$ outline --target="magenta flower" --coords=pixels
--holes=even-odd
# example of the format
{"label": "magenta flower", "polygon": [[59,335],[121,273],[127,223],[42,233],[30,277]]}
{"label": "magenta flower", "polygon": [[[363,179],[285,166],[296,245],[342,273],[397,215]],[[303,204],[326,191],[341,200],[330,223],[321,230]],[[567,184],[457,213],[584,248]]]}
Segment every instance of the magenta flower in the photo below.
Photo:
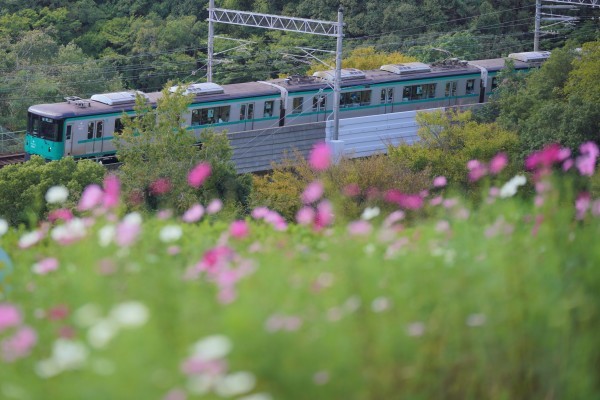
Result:
{"label": "magenta flower", "polygon": [[388,190],[385,194],[384,199],[388,202],[397,204],[401,208],[412,210],[417,210],[422,208],[424,201],[422,197],[418,195],[412,194],[406,194],[402,193],[397,190],[391,189],[393,190]]}
{"label": "magenta flower", "polygon": [[0,333],[7,328],[20,325],[22,320],[21,315],[19,311],[16,307],[11,304],[7,303],[0,303]]}
{"label": "magenta flower", "polygon": [[344,195],[350,197],[354,197],[359,195],[361,190],[360,189],[359,185],[355,183],[353,183],[344,187],[343,190]]}
{"label": "magenta flower", "polygon": [[68,209],[60,208],[62,209],[57,209],[49,212],[48,219],[48,221],[53,222],[58,221],[56,220],[70,221],[73,217],[73,213]]}
{"label": "magenta flower", "polygon": [[172,186],[170,180],[166,178],[161,178],[151,183],[149,189],[152,194],[157,195],[162,195],[167,193],[171,190]]}
{"label": "magenta flower", "polygon": [[201,219],[204,214],[204,207],[200,204],[194,204],[191,208],[186,211],[182,217],[183,221],[188,223],[192,223],[197,221]]}
{"label": "magenta flower", "polygon": [[331,204],[328,200],[322,200],[317,206],[316,214],[314,222],[314,226],[315,230],[320,230],[327,226],[331,225],[333,222],[334,216],[333,212],[333,208]]}
{"label": "magenta flower", "polygon": [[119,202],[120,192],[120,182],[117,176],[112,174],[107,176],[104,180],[104,200],[103,198],[104,207],[107,209],[117,206]]}
{"label": "magenta flower", "polygon": [[580,147],[581,156],[577,157],[575,164],[581,175],[587,176],[591,176],[594,174],[596,162],[599,152],[598,148],[596,144],[590,141],[590,142],[583,143]]}
{"label": "magenta flower", "polygon": [[525,162],[525,167],[529,170],[534,170],[539,168],[546,169],[552,166],[554,163],[562,161],[560,157],[564,157],[565,152],[561,150],[560,146],[555,143],[546,146],[540,151],[534,152],[528,156]]}
{"label": "magenta flower", "polygon": [[32,347],[37,343],[37,336],[34,330],[29,327],[22,327],[12,336],[2,341],[0,345],[0,350],[4,361],[11,362],[27,356],[30,352]]}
{"label": "magenta flower", "polygon": [[186,360],[181,364],[180,368],[183,373],[187,375],[202,375],[204,374],[213,376],[217,376],[222,374],[226,372],[228,367],[227,362],[223,359],[205,359],[201,357],[197,356],[192,356]]}
{"label": "magenta flower", "polygon": [[251,216],[255,219],[264,219],[269,212],[270,211],[267,207],[261,206],[262,207],[258,207],[254,208],[251,214]]}
{"label": "magenta flower", "polygon": [[240,239],[247,237],[249,233],[249,227],[246,221],[242,220],[237,220],[233,222],[232,222],[229,228],[229,232],[231,236],[235,238]]}
{"label": "magenta flower", "polygon": [[199,188],[210,175],[211,173],[211,167],[209,163],[202,162],[198,164],[189,172],[188,177],[188,184],[195,188]]}
{"label": "magenta flower", "polygon": [[92,184],[87,186],[84,190],[78,205],[78,211],[84,211],[92,209],[99,205],[103,199],[104,193],[100,187],[96,184]]}
{"label": "magenta flower", "polygon": [[304,204],[309,204],[314,202],[320,199],[323,194],[324,190],[323,184],[318,180],[309,184],[305,189],[302,195],[302,200]]}
{"label": "magenta flower", "polygon": [[468,175],[469,179],[471,182],[475,182],[482,178],[482,177],[486,175],[487,171],[486,166],[479,161],[474,159],[475,160],[471,160],[467,163],[467,167],[469,171]]}
{"label": "magenta flower", "polygon": [[33,265],[32,270],[35,273],[40,275],[44,275],[48,273],[57,269],[59,264],[57,259],[55,258],[46,258],[38,262]]}
{"label": "magenta flower", "polygon": [[322,171],[326,169],[330,166],[331,160],[331,151],[328,145],[324,142],[319,142],[313,146],[309,156],[309,163],[312,168],[317,171]]}
{"label": "magenta flower", "polygon": [[508,164],[508,157],[506,153],[500,152],[502,153],[498,153],[495,157],[493,157],[489,164],[490,173],[494,175],[495,175],[501,172]]}
{"label": "magenta flower", "polygon": [[447,180],[445,176],[439,176],[433,179],[433,186],[437,188],[444,187],[447,185]]}
{"label": "magenta flower", "polygon": [[136,240],[141,230],[141,216],[136,213],[130,213],[124,217],[123,221],[117,225],[116,229],[115,240],[118,245],[122,247],[129,246]]}
{"label": "magenta flower", "polygon": [[269,210],[269,212],[265,215],[264,220],[266,222],[273,226],[275,230],[280,231],[285,231],[287,228],[287,224],[285,220],[280,214],[275,211],[271,210]]}

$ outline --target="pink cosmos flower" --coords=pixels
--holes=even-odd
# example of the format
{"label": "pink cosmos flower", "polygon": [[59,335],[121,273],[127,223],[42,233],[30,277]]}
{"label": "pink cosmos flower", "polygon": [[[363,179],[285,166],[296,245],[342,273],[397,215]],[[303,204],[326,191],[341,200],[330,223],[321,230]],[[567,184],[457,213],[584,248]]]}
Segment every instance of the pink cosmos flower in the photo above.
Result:
{"label": "pink cosmos flower", "polygon": [[384,220],[383,225],[386,229],[391,227],[397,222],[401,221],[405,217],[405,213],[400,210],[398,210],[393,212]]}
{"label": "pink cosmos flower", "polygon": [[331,150],[325,142],[319,142],[313,146],[309,156],[309,163],[312,168],[317,171],[322,171],[326,169],[330,166],[331,160]]}
{"label": "pink cosmos flower", "polygon": [[600,200],[596,200],[592,203],[591,207],[591,211],[593,216],[597,217],[600,216]]}
{"label": "pink cosmos flower", "polygon": [[120,183],[119,178],[115,175],[110,174],[104,180],[104,191],[103,206],[107,209],[117,206],[119,202],[120,192]]}
{"label": "pink cosmos flower", "polygon": [[265,215],[264,220],[271,225],[272,225],[275,230],[280,231],[285,231],[287,228],[287,224],[285,220],[278,212],[272,210],[268,210],[270,211]]}
{"label": "pink cosmos flower", "polygon": [[204,207],[200,204],[194,204],[192,207],[185,212],[182,218],[184,222],[191,223],[195,222],[201,219],[204,214]]}
{"label": "pink cosmos flower", "polygon": [[445,176],[439,176],[433,179],[433,186],[437,188],[444,187],[447,185],[447,180]]}
{"label": "pink cosmos flower", "polygon": [[385,193],[384,199],[388,202],[397,204],[399,207],[410,210],[417,210],[422,208],[424,201],[422,197],[418,195],[412,194],[405,194],[398,191],[398,190],[393,189],[389,190]]}
{"label": "pink cosmos flower", "polygon": [[443,200],[443,197],[441,196],[437,196],[429,200],[429,204],[434,207],[439,205],[442,204]]}
{"label": "pink cosmos flower", "polygon": [[217,376],[223,374],[227,371],[228,367],[227,362],[223,359],[216,359],[206,360],[198,356],[192,356],[183,362],[180,367],[181,371],[186,375],[205,375]]}
{"label": "pink cosmos flower", "polygon": [[312,207],[307,207],[305,206],[298,211],[296,215],[296,221],[301,225],[311,225],[314,220],[315,216],[315,212]]}
{"label": "pink cosmos flower", "polygon": [[315,181],[307,185],[302,195],[302,200],[304,204],[309,204],[314,202],[320,199],[323,194],[324,190],[323,184],[319,181]]}
{"label": "pink cosmos flower", "polygon": [[508,164],[508,157],[505,153],[501,152],[496,155],[496,156],[492,158],[489,165],[490,173],[494,175],[495,175],[501,172]]}
{"label": "pink cosmos flower", "polygon": [[32,270],[35,273],[40,275],[44,275],[48,273],[57,269],[59,264],[57,259],[55,258],[46,258],[38,262],[33,265]]}
{"label": "pink cosmos flower", "polygon": [[567,171],[571,169],[573,167],[574,163],[573,159],[569,158],[564,161],[562,167],[563,171]]}
{"label": "pink cosmos flower", "polygon": [[585,192],[581,192],[578,196],[575,203],[576,213],[576,220],[580,220],[584,219],[586,213],[590,207],[591,201],[590,193]]}
{"label": "pink cosmos flower", "polygon": [[486,166],[479,161],[474,159],[475,160],[471,160],[467,163],[467,167],[469,171],[468,175],[470,182],[475,182],[482,178],[482,177],[486,175],[487,171]]}
{"label": "pink cosmos flower", "polygon": [[561,157],[566,153],[561,152],[561,148],[558,144],[554,143],[546,146],[540,151],[534,152],[528,156],[525,162],[525,165],[528,170],[534,170],[539,168],[546,169],[550,167],[555,163],[561,161]]}
{"label": "pink cosmos flower", "polygon": [[78,211],[84,211],[89,210],[99,205],[102,201],[104,194],[101,188],[97,184],[93,184],[87,186],[84,190],[78,205]]}
{"label": "pink cosmos flower", "polygon": [[235,238],[240,239],[247,237],[249,233],[249,227],[245,220],[237,220],[233,222],[232,222],[229,228],[229,232],[231,236]]}
{"label": "pink cosmos flower", "polygon": [[581,175],[587,176],[591,176],[594,174],[596,162],[599,152],[597,145],[593,142],[589,141],[590,142],[583,143],[580,147],[581,156],[577,157],[575,164],[579,171]]}
{"label": "pink cosmos flower", "polygon": [[48,216],[48,221],[53,222],[59,220],[68,221],[72,219],[73,218],[73,214],[70,209],[66,209],[62,208],[64,209],[58,209],[51,211],[50,212]]}
{"label": "pink cosmos flower", "polygon": [[314,222],[314,227],[316,230],[320,230],[327,226],[331,225],[334,219],[333,208],[330,202],[326,200],[322,200],[317,206],[316,214]]}
{"label": "pink cosmos flower", "polygon": [[161,178],[151,183],[149,188],[151,193],[155,195],[162,195],[167,193],[172,189],[172,185],[170,180],[166,178]]}
{"label": "pink cosmos flower", "polygon": [[175,388],[171,390],[164,396],[162,400],[186,400],[187,398],[187,394],[184,390]]}
{"label": "pink cosmos flower", "polygon": [[261,207],[263,206],[254,208],[251,214],[251,216],[255,219],[263,219],[268,214],[270,210],[266,207]]}
{"label": "pink cosmos flower", "polygon": [[34,330],[29,327],[21,327],[13,336],[6,339],[1,342],[0,347],[1,354],[4,361],[11,362],[27,356],[30,352],[32,347],[37,343],[37,336]]}
{"label": "pink cosmos flower", "polygon": [[20,325],[22,321],[20,312],[16,307],[11,304],[7,303],[0,303],[0,333],[7,328]]}
{"label": "pink cosmos flower", "polygon": [[210,175],[211,173],[211,167],[209,163],[202,162],[198,164],[189,172],[188,177],[188,184],[195,188],[199,188]]}
{"label": "pink cosmos flower", "polygon": [[48,319],[57,321],[58,320],[62,320],[68,317],[69,313],[69,309],[67,305],[63,304],[56,306],[49,309],[47,315],[48,315]]}
{"label": "pink cosmos flower", "polygon": [[360,189],[359,185],[355,183],[353,183],[344,187],[343,190],[344,195],[350,197],[354,197],[359,195],[361,190]]}
{"label": "pink cosmos flower", "polygon": [[211,202],[207,205],[206,210],[207,214],[211,215],[217,213],[222,209],[223,205],[222,201],[219,199],[214,199],[210,201]]}
{"label": "pink cosmos flower", "polygon": [[139,214],[132,213],[124,217],[122,222],[117,225],[116,229],[115,240],[118,245],[122,247],[129,246],[136,240],[141,230],[141,217],[139,217]]}
{"label": "pink cosmos flower", "polygon": [[368,221],[362,220],[358,220],[353,222],[349,223],[347,228],[350,235],[359,236],[366,235],[370,234],[372,230],[372,226]]}
{"label": "pink cosmos flower", "polygon": [[162,209],[164,210],[159,210],[156,216],[158,220],[165,220],[171,218],[173,214],[173,211],[170,209]]}

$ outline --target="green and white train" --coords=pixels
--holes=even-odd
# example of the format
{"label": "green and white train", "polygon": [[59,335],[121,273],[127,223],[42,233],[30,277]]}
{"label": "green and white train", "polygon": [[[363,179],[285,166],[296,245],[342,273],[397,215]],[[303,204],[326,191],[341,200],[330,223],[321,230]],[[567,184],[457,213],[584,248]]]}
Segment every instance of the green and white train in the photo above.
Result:
{"label": "green and white train", "polygon": [[[364,116],[412,110],[464,105],[485,102],[497,84],[497,74],[505,66],[505,58],[469,61],[452,59],[445,62],[431,65],[417,62],[382,66],[376,70],[342,69],[340,118]],[[198,83],[187,86],[184,93],[191,93],[195,96],[184,117],[187,129],[198,138],[202,129],[226,130],[230,133],[323,121],[332,117],[334,70],[317,72],[310,76],[293,76],[283,79],[222,85],[211,83]],[[122,128],[121,119],[124,113],[134,115],[136,93],[141,93],[153,107],[161,96],[161,92],[145,93],[131,91],[92,95],[90,99],[67,97],[64,102],[31,106],[28,110],[28,121],[25,142],[26,159],[35,154],[52,161],[67,156],[78,158],[107,158],[115,155],[114,137]],[[549,52],[510,53],[516,70],[525,71],[538,67],[550,56]]]}

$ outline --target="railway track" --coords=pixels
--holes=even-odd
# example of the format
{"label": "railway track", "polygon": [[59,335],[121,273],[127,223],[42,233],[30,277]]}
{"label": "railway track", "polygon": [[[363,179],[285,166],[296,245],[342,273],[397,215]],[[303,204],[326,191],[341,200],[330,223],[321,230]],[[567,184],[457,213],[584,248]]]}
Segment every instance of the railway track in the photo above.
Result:
{"label": "railway track", "polygon": [[7,165],[13,164],[20,163],[25,161],[25,153],[13,153],[11,154],[1,154],[0,157],[0,168]]}

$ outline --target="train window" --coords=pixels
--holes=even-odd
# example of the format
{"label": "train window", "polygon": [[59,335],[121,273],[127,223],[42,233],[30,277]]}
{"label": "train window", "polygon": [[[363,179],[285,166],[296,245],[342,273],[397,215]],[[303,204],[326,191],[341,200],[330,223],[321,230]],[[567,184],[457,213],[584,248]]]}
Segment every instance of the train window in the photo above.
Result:
{"label": "train window", "polygon": [[191,125],[204,125],[218,123],[228,122],[230,115],[230,106],[225,106],[223,107],[215,107],[202,109],[198,109],[192,110]]}
{"label": "train window", "polygon": [[361,91],[342,93],[340,99],[340,107],[352,107],[370,105],[371,101],[371,90]]}
{"label": "train window", "polygon": [[294,98],[293,99],[292,109],[291,113],[295,114],[296,113],[301,113],[303,108],[303,97],[296,97]]}
{"label": "train window", "polygon": [[497,88],[498,86],[498,79],[497,77],[493,77],[492,80],[491,85],[491,89],[493,90]]}
{"label": "train window", "polygon": [[99,138],[103,136],[103,123],[102,121],[98,121],[96,124],[96,138]]}
{"label": "train window", "polygon": [[253,119],[254,117],[254,103],[249,103],[248,106],[248,111],[247,116],[249,120]]}
{"label": "train window", "polygon": [[437,84],[433,83],[434,84],[428,84],[408,86],[404,87],[403,92],[403,101],[419,100],[420,99],[435,98]]}
{"label": "train window", "polygon": [[475,79],[470,79],[466,81],[466,94],[474,94],[475,92]]}
{"label": "train window", "polygon": [[93,139],[94,135],[94,126],[95,126],[94,122],[89,122],[88,124],[88,128],[87,139]]}
{"label": "train window", "polygon": [[72,131],[72,125],[67,125],[66,130],[66,140],[70,140],[71,139]]}
{"label": "train window", "polygon": [[117,135],[121,135],[123,131],[124,127],[124,126],[120,118],[116,118],[115,121],[114,130],[114,134]]}
{"label": "train window", "polygon": [[264,106],[263,117],[271,117],[273,114],[274,105],[274,101],[265,101]]}
{"label": "train window", "polygon": [[325,110],[326,106],[326,97],[322,95],[318,95],[313,97],[313,101],[312,110],[315,111],[321,111]]}
{"label": "train window", "polygon": [[456,96],[457,92],[457,87],[458,81],[450,81],[452,82],[447,82],[445,86],[445,97]]}

